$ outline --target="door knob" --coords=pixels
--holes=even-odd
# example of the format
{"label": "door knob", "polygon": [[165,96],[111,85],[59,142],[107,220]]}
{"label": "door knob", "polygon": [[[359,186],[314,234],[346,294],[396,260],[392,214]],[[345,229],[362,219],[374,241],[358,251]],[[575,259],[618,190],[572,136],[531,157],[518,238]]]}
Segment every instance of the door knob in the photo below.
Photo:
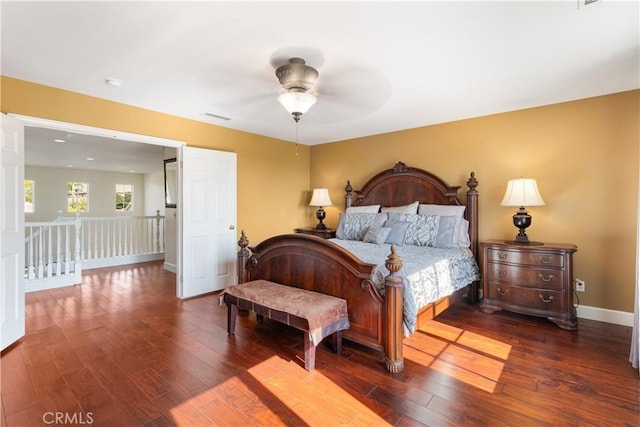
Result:
{"label": "door knob", "polygon": [[230,230],[234,230],[235,228],[235,226],[234,225],[230,225],[229,228]]}

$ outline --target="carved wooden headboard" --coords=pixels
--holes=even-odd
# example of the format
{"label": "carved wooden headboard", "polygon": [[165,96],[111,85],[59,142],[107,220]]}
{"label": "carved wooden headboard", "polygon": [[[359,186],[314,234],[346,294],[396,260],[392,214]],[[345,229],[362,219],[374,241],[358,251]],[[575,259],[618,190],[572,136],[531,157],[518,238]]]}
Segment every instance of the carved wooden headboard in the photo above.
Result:
{"label": "carved wooden headboard", "polygon": [[[399,161],[393,168],[380,172],[367,181],[361,190],[354,190],[348,180],[345,190],[345,203],[346,207],[367,205],[400,206],[418,201],[423,204],[458,205],[465,205],[458,197],[459,186],[450,186],[434,174],[418,168],[410,167]],[[467,184],[465,217],[469,222],[469,235],[471,244],[470,248],[477,261],[478,257],[478,193],[476,189],[478,182],[475,177],[475,173],[471,172]]]}

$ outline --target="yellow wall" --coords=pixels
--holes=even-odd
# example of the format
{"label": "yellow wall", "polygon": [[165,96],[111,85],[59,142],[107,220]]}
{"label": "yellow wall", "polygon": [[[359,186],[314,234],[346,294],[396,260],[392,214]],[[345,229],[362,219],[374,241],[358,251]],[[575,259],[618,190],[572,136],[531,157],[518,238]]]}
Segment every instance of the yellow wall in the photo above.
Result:
{"label": "yellow wall", "polygon": [[433,172],[451,185],[464,185],[470,171],[475,171],[479,183],[480,239],[512,239],[517,231],[512,223],[513,208],[499,206],[509,178],[535,177],[546,206],[529,208],[534,222],[527,232],[531,240],[573,243],[579,247],[574,259],[575,276],[586,281],[586,292],[578,294],[582,305],[632,312],[634,299],[639,158],[639,90],[611,95],[384,134],[311,147],[311,187],[328,187],[335,206],[327,208],[327,225],[336,226],[338,212],[344,208],[344,188],[346,179],[350,179],[354,188],[359,189],[373,173],[391,167],[398,161]]}
{"label": "yellow wall", "polygon": [[402,131],[310,147],[300,146],[298,157],[293,143],[233,130],[18,80],[1,77],[1,111],[42,118],[184,141],[190,146],[237,152],[238,156],[238,226],[245,229],[252,245],[274,234],[290,232],[293,228],[315,223],[312,210],[307,206],[310,187],[328,187],[335,206],[327,208],[327,225],[336,225],[338,212],[344,207],[343,190],[347,178],[358,189],[371,175],[400,161],[435,173],[452,185],[464,185],[470,171],[475,171],[480,184],[480,238],[513,238],[516,232],[511,222],[512,208],[500,206],[507,180],[523,176],[536,178],[546,206],[530,208],[534,223],[527,231],[532,240],[575,243],[579,248],[575,256],[575,276],[586,280],[587,293],[579,294],[582,305],[632,312],[634,296],[639,158],[639,91],[635,91]]}
{"label": "yellow wall", "polygon": [[[309,192],[309,146],[299,146],[297,157],[294,143],[234,130],[174,116],[159,113],[84,95],[1,76],[1,112],[10,113],[164,138],[185,141],[189,146],[233,152],[237,153],[238,181],[238,228],[246,231],[252,245],[275,234],[292,232],[293,228],[309,224],[308,196]],[[294,126],[286,120],[286,124]]]}

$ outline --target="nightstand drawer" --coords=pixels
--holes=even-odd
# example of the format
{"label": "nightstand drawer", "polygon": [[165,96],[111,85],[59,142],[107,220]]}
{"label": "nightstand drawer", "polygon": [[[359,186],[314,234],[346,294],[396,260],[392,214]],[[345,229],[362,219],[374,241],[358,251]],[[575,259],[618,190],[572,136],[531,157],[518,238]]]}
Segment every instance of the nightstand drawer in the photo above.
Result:
{"label": "nightstand drawer", "polygon": [[564,285],[563,278],[563,271],[559,270],[520,266],[490,262],[487,265],[486,275],[488,280],[492,282],[505,282],[521,286],[548,289],[553,289],[562,290]]}
{"label": "nightstand drawer", "polygon": [[[499,283],[489,282],[488,287],[488,297],[502,304],[512,306],[509,308],[518,307],[527,307],[528,310],[547,311],[551,311],[560,312],[565,310],[564,304],[565,298],[564,292],[529,288],[523,288]],[[516,309],[513,311],[520,311]]]}
{"label": "nightstand drawer", "polygon": [[560,254],[556,253],[534,252],[536,251],[525,252],[518,250],[500,249],[492,248],[488,250],[488,261],[493,261],[518,264],[564,268],[564,257]]}

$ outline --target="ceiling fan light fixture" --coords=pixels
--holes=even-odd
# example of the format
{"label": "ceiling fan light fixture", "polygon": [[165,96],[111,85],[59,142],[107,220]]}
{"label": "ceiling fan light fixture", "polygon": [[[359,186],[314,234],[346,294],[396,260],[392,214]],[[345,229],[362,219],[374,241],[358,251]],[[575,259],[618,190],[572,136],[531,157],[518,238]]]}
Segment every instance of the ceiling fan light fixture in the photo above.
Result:
{"label": "ceiling fan light fixture", "polygon": [[303,113],[304,115],[316,102],[316,97],[311,91],[319,75],[317,70],[307,65],[303,59],[299,58],[290,58],[288,63],[277,68],[275,73],[281,85],[286,91],[286,92],[278,96],[278,100],[283,107],[291,114],[297,123]]}
{"label": "ceiling fan light fixture", "polygon": [[295,120],[298,121],[301,115],[305,113],[316,103],[317,99],[313,93],[301,91],[291,90],[278,96],[278,101],[289,113],[293,115]]}

